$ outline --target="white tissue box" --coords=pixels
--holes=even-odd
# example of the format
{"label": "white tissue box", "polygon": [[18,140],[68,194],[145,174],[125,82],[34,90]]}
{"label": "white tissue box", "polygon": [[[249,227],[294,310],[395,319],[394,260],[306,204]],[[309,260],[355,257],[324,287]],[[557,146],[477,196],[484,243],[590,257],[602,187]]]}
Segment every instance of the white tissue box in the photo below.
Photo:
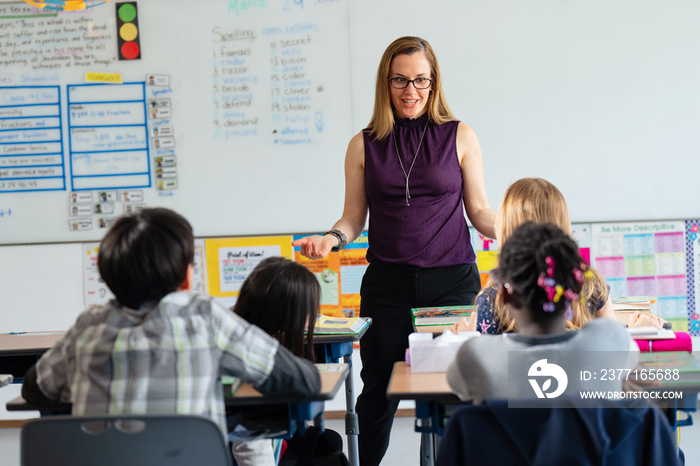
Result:
{"label": "white tissue box", "polygon": [[431,333],[413,333],[409,335],[410,364],[411,372],[419,373],[442,372],[446,372],[449,365],[454,359],[459,348],[464,342],[481,334],[478,332],[462,332],[458,335],[454,335],[451,331],[446,330],[443,334],[434,339]]}

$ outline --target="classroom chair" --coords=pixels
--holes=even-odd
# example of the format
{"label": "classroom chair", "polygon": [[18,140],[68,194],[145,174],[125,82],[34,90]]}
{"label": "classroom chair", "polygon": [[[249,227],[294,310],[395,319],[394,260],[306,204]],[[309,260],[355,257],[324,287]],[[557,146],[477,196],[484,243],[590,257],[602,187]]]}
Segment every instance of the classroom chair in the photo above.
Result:
{"label": "classroom chair", "polygon": [[508,400],[485,400],[482,404],[464,407],[450,417],[443,436],[437,462],[437,466],[460,465],[613,465],[678,466],[684,463],[672,439],[672,430],[663,412],[643,400],[628,402],[601,402],[595,407],[580,407],[575,402],[563,401],[560,408],[508,408]]}
{"label": "classroom chair", "polygon": [[21,434],[21,466],[85,466],[89,465],[114,466],[189,466],[201,464],[211,466],[232,466],[232,456],[219,427],[208,418],[186,415],[151,416],[146,415],[84,417],[56,416],[33,420],[24,425]]}

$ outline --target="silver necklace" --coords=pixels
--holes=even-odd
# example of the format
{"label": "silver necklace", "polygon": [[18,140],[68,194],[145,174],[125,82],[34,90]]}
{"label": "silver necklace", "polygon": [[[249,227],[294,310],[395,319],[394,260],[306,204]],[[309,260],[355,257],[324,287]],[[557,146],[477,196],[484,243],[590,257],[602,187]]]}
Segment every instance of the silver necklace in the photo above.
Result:
{"label": "silver necklace", "polygon": [[428,118],[420,139],[419,144],[410,167],[407,174],[405,170],[401,158],[396,140],[395,125],[392,129],[394,138],[394,142],[397,155],[401,168],[405,178],[406,184],[405,190],[406,196],[406,206],[410,206],[409,199],[411,198],[410,194],[409,185],[409,179],[412,169],[414,165],[424,137],[429,122],[429,118]]}

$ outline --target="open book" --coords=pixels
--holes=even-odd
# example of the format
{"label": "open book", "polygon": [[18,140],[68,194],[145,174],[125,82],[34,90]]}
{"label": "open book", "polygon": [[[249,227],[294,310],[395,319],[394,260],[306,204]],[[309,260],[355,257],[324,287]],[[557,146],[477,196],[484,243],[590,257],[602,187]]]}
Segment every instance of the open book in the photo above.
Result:
{"label": "open book", "polygon": [[368,321],[364,318],[358,317],[351,318],[337,317],[333,317],[319,314],[314,329],[314,335],[331,335],[354,334],[358,334],[364,327],[368,325]]}

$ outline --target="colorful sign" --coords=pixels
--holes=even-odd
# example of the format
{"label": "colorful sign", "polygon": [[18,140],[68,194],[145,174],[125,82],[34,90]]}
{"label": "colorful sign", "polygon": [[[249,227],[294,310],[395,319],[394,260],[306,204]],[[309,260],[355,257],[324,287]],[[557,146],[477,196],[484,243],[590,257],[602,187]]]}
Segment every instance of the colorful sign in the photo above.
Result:
{"label": "colorful sign", "polygon": [[[305,266],[314,273],[320,283],[322,292],[321,299],[321,314],[339,317],[358,317],[360,308],[360,291],[361,281],[368,264],[365,258],[368,246],[367,232],[362,232],[358,238],[337,253],[331,253],[323,259],[311,260],[301,255],[299,247],[294,248],[294,257],[296,261]],[[309,235],[295,235],[294,240],[299,239]]]}
{"label": "colorful sign", "polygon": [[242,283],[258,263],[267,257],[276,256],[281,256],[292,259],[291,236],[271,236],[267,237],[251,237],[212,239],[205,239],[207,290],[211,296],[224,298],[238,296]]}
{"label": "colorful sign", "polygon": [[610,287],[611,297],[626,296],[643,296],[656,297],[656,314],[672,322],[674,331],[688,331],[688,322],[687,285],[685,239],[685,223],[681,220],[667,222],[638,222],[593,224],[591,258],[594,266],[605,278]]}

